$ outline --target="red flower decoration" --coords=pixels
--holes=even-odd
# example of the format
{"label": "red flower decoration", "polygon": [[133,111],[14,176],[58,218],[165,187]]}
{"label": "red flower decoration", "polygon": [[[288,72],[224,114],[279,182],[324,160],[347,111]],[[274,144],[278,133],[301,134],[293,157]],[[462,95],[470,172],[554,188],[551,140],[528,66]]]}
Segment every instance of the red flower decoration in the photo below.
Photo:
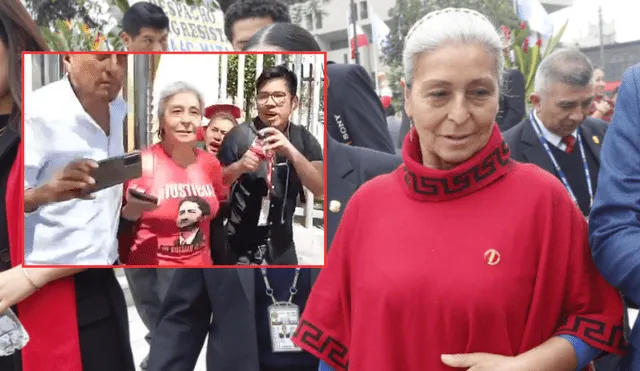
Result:
{"label": "red flower decoration", "polygon": [[542,39],[540,38],[538,38],[537,42],[536,40],[536,45],[539,47],[541,47],[542,43]]}
{"label": "red flower decoration", "polygon": [[529,37],[528,37],[524,39],[523,48],[523,52],[526,53],[528,52],[529,44],[530,40],[529,42]]}
{"label": "red flower decoration", "polygon": [[525,30],[526,26],[526,24],[524,21],[520,23],[520,28],[521,30]]}

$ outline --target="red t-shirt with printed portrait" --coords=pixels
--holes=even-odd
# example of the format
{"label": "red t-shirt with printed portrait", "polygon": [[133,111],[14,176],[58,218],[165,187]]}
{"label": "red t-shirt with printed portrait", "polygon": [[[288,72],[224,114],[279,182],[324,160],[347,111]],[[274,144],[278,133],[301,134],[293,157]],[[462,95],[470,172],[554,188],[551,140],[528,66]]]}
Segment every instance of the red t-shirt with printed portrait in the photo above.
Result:
{"label": "red t-shirt with printed portrait", "polygon": [[196,162],[186,168],[178,166],[159,143],[142,152],[143,174],[140,178],[125,183],[125,197],[128,197],[128,189],[134,187],[158,198],[159,207],[153,211],[144,213],[135,226],[132,246],[128,249],[124,263],[130,265],[196,265],[201,266],[212,265],[210,240],[210,222],[218,213],[221,201],[225,194],[222,181],[221,166],[217,159],[207,152],[197,149]]}

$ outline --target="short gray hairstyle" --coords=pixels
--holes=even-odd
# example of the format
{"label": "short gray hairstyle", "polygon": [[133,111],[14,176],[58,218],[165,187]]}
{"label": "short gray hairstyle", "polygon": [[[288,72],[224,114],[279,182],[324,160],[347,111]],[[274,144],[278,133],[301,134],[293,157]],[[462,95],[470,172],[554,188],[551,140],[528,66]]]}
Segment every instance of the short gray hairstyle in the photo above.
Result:
{"label": "short gray hairstyle", "polygon": [[534,90],[539,94],[548,89],[551,84],[559,82],[575,87],[586,87],[592,82],[594,69],[592,63],[586,55],[577,49],[573,48],[564,48],[555,51],[542,60],[536,72]]}
{"label": "short gray hairstyle", "polygon": [[160,123],[164,117],[164,115],[166,108],[167,102],[174,96],[181,93],[191,93],[197,96],[200,106],[200,111],[202,115],[204,112],[204,99],[202,94],[198,89],[191,85],[187,83],[182,81],[178,81],[170,84],[161,91],[159,96],[157,113]]}
{"label": "short gray hairstyle", "polygon": [[495,61],[500,87],[502,83],[502,77],[504,65],[503,52],[503,41],[495,26],[482,14],[473,10],[461,8],[449,8],[429,13],[412,26],[407,35],[403,56],[405,83],[407,87],[411,87],[416,60],[421,55],[435,50],[444,44],[450,42],[467,43],[478,42],[488,51]]}

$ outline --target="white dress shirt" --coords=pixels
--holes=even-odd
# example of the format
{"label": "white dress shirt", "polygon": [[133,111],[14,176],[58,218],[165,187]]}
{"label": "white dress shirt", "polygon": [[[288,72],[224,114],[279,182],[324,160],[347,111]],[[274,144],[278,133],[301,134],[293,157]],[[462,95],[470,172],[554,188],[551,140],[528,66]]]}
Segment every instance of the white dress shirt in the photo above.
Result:
{"label": "white dress shirt", "polygon": [[[546,128],[534,110],[533,114],[538,122],[543,135],[547,142],[553,145],[563,151],[566,151],[566,144],[562,141],[562,137],[558,136],[558,135],[553,133]],[[578,130],[577,129],[571,134],[577,141],[577,136]]]}
{"label": "white dress shirt", "polygon": [[[82,107],[66,77],[32,93],[25,103],[24,142],[25,176],[25,189],[37,187],[47,183],[55,173],[77,159],[86,158],[98,161],[124,154],[123,137],[123,125],[127,110],[126,102],[119,98],[110,103],[110,132],[109,137]],[[122,197],[122,184],[94,193],[95,198],[90,200],[75,199],[43,206],[31,213],[25,213],[25,260],[26,264],[91,265],[112,265],[118,257],[117,235]]]}

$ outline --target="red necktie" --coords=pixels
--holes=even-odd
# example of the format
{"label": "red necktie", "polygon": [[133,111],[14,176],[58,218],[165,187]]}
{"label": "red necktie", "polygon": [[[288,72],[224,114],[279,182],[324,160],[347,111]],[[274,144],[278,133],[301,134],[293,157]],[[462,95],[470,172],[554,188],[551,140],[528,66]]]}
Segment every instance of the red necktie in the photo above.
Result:
{"label": "red necktie", "polygon": [[570,135],[562,138],[562,142],[566,145],[566,150],[564,150],[568,153],[572,153],[574,149],[575,142],[575,138],[571,135]]}

